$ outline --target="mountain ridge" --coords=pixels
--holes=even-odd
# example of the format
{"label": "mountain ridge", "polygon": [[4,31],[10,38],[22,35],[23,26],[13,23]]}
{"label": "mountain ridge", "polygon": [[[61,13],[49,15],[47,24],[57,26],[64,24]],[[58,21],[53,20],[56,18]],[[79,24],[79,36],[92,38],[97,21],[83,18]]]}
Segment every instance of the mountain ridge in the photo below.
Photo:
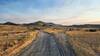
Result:
{"label": "mountain ridge", "polygon": [[70,27],[83,28],[100,28],[100,24],[89,24],[77,25],[72,25],[66,26],[68,25],[63,25],[51,23],[49,23],[41,21],[36,21],[38,22],[28,23],[18,24],[11,22],[0,23],[0,25],[18,25],[31,26],[45,26],[58,27],[56,26],[65,27]]}

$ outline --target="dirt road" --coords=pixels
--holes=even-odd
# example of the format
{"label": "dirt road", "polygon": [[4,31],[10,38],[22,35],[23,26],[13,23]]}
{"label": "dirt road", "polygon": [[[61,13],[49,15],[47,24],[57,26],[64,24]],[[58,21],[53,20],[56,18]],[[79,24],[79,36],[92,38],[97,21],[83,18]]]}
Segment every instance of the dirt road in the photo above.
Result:
{"label": "dirt road", "polygon": [[67,39],[64,35],[64,34],[53,35],[48,33],[43,32],[39,32],[39,34],[38,38],[35,42],[31,42],[33,43],[27,47],[23,50],[17,55],[15,56],[75,56],[73,49],[71,48],[69,44],[65,43],[67,42],[66,38]]}

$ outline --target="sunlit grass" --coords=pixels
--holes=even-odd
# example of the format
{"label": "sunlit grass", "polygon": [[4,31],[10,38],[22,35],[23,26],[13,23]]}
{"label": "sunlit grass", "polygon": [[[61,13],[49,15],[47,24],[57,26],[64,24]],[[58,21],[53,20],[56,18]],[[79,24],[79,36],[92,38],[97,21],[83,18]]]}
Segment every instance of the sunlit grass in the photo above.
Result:
{"label": "sunlit grass", "polygon": [[66,32],[69,37],[70,37],[70,40],[69,40],[76,52],[78,56],[91,56],[89,55],[94,56],[98,55],[99,52],[100,54],[100,31],[94,32],[80,31],[68,31]]}

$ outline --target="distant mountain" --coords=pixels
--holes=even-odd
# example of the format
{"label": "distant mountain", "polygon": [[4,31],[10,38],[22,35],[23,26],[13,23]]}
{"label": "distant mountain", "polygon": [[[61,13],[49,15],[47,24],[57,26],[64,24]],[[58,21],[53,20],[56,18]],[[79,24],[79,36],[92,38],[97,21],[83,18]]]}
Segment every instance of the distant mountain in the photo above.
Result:
{"label": "distant mountain", "polygon": [[73,25],[68,27],[71,27],[82,28],[100,28],[100,24],[85,24],[83,25]]}
{"label": "distant mountain", "polygon": [[51,26],[53,27],[60,26],[62,25],[52,23],[48,23],[41,21],[37,21],[37,22],[26,24],[23,25],[32,26],[49,26],[47,27]]}
{"label": "distant mountain", "polygon": [[18,24],[10,22],[2,23],[0,23],[0,25],[17,25],[30,26],[49,26],[47,27],[51,26],[55,27],[56,26],[60,26],[62,25],[51,23],[47,23],[42,21],[38,21],[36,22],[24,24]]}
{"label": "distant mountain", "polygon": [[4,23],[0,23],[0,25],[18,25],[16,24],[11,22],[8,22]]}
{"label": "distant mountain", "polygon": [[78,25],[65,26],[57,24],[44,22],[42,21],[38,21],[36,22],[24,24],[18,24],[10,22],[2,23],[0,23],[0,25],[16,25],[29,26],[41,26],[44,27],[42,26],[53,27],[69,27],[82,28],[100,28],[100,24],[90,24]]}
{"label": "distant mountain", "polygon": [[39,21],[36,22],[27,24],[30,25],[34,25],[37,26],[35,25],[40,26],[44,26],[45,24],[45,22]]}

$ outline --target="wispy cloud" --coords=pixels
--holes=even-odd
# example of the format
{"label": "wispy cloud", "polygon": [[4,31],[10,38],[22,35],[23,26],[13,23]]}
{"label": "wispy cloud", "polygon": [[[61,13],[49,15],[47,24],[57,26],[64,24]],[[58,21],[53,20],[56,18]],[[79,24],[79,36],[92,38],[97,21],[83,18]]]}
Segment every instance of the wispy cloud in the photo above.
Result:
{"label": "wispy cloud", "polygon": [[86,23],[90,22],[93,23],[98,21],[99,24],[100,19],[99,21],[100,15],[99,17],[100,13],[100,5],[99,7],[100,3],[100,0],[1,0],[0,3],[0,22],[5,21],[11,21],[19,23],[25,23],[32,22],[40,20],[48,22],[53,22],[61,24],[79,24]]}

